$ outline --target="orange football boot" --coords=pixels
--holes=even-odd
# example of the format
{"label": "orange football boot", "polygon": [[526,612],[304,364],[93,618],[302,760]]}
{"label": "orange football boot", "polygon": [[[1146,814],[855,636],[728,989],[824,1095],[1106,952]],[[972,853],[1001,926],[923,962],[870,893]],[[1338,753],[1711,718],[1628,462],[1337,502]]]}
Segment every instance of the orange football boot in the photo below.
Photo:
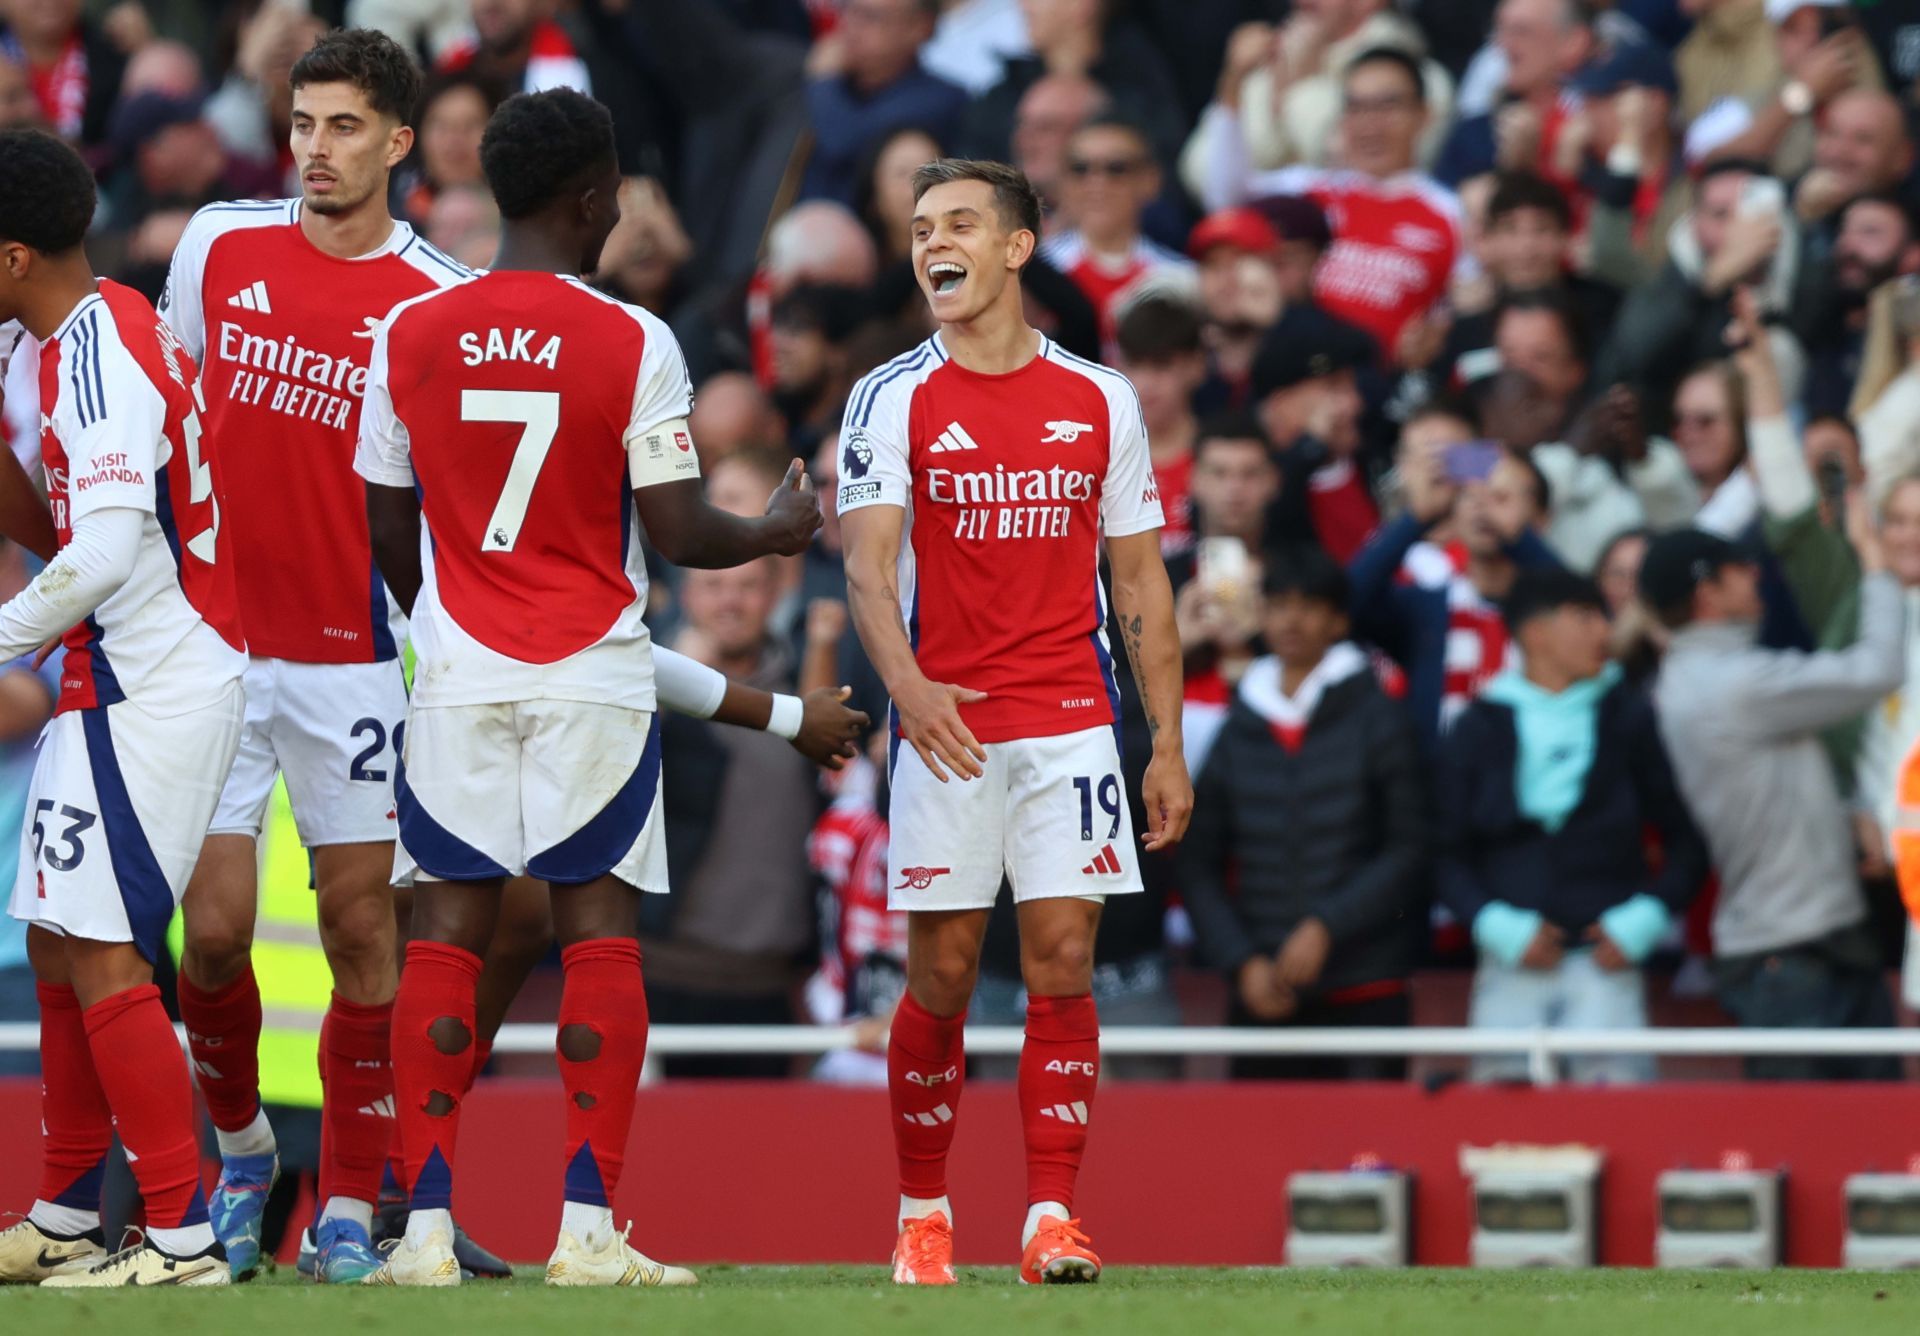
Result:
{"label": "orange football boot", "polygon": [[958,1283],[953,1267],[953,1238],[951,1225],[945,1213],[937,1211],[930,1215],[905,1221],[900,1232],[893,1257],[893,1279],[896,1284],[947,1285]]}
{"label": "orange football boot", "polygon": [[1091,1249],[1089,1237],[1081,1231],[1077,1219],[1065,1220],[1049,1217],[1041,1222],[1035,1234],[1025,1248],[1020,1269],[1020,1282],[1029,1284],[1082,1283],[1097,1281],[1101,1270],[1101,1260]]}

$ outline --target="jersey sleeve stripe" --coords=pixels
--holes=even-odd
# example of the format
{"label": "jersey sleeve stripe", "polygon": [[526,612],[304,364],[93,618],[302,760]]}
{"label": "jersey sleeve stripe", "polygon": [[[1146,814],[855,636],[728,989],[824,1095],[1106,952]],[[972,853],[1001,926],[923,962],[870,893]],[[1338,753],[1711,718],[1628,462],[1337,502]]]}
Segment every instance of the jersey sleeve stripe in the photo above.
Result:
{"label": "jersey sleeve stripe", "polygon": [[850,418],[855,427],[865,427],[869,423],[872,411],[879,397],[880,391],[890,382],[902,375],[917,370],[924,365],[927,357],[927,349],[924,345],[907,356],[908,361],[897,359],[882,369],[883,374],[877,373],[866,388],[863,403]]}
{"label": "jersey sleeve stripe", "polygon": [[402,256],[417,245],[420,257],[434,262],[457,277],[465,278],[472,277],[474,271],[458,263],[416,234],[401,251]]}
{"label": "jersey sleeve stripe", "polygon": [[100,343],[102,338],[99,326],[99,307],[88,315],[89,335],[89,347],[87,373],[90,379],[98,416],[104,417],[107,408],[101,365]]}

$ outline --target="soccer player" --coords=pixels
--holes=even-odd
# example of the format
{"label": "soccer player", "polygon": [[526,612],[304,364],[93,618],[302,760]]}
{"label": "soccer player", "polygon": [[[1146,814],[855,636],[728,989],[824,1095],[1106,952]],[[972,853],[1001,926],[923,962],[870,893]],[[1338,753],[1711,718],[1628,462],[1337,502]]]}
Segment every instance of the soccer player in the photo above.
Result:
{"label": "soccer player", "polygon": [[548,881],[565,973],[556,1047],[567,1098],[563,1217],[546,1279],[554,1285],[688,1285],[694,1276],[635,1252],[611,1219],[646,1041],[646,1006],[636,934],[640,893],[667,890],[653,659],[644,614],[647,582],[635,519],[664,557],[682,566],[715,567],[803,551],[822,516],[797,461],[761,518],[733,517],[705,501],[686,417],[691,391],[674,337],[652,314],[601,296],[572,275],[591,271],[620,213],[612,117],[589,97],[564,89],[510,98],[489,121],[481,161],[504,220],[499,258],[490,274],[398,306],[377,332],[356,467],[365,478],[374,549],[388,584],[411,613],[418,668],[395,786],[401,831],[395,878],[414,880],[414,925],[392,1023],[395,1093],[412,1210],[403,1240],[368,1284],[457,1285],[448,1208],[462,1097],[472,1064],[477,980],[505,878],[525,873]]}
{"label": "soccer player", "polygon": [[[388,174],[409,152],[420,79],[407,52],[376,30],[327,33],[293,65],[291,146],[301,171],[301,199],[209,205],[195,216],[176,252],[161,311],[202,366],[208,436],[220,444],[235,505],[229,519],[241,605],[252,651],[242,745],[188,893],[179,997],[197,1075],[218,1137],[223,1169],[210,1208],[237,1280],[258,1267],[261,1213],[278,1168],[275,1140],[259,1103],[257,1054],[262,1012],[250,957],[257,898],[257,840],[276,772],[284,773],[301,840],[312,850],[320,933],[335,985],[319,1051],[325,1095],[316,1272],[323,1281],[356,1282],[378,1266],[369,1229],[393,1135],[389,1038],[397,956],[391,877],[395,820],[391,783],[407,696],[398,652],[405,631],[371,558],[362,482],[351,469],[374,327],[396,304],[472,276],[390,215]],[[778,730],[817,761],[843,749],[858,728],[828,693],[808,702],[731,693],[719,719]],[[671,681],[696,693],[685,709],[714,714],[704,669],[681,662]],[[466,1268],[503,1276],[506,1265],[458,1235]],[[522,971],[510,969],[493,990],[510,996]]]}
{"label": "soccer player", "polygon": [[1040,228],[1040,203],[1023,173],[999,163],[940,159],[914,174],[913,263],[940,332],[862,379],[849,402],[838,493],[852,616],[867,653],[890,690],[897,737],[891,761],[890,905],[909,911],[908,990],[891,1024],[889,1085],[902,1191],[893,1278],[900,1283],[953,1283],[952,1238],[945,1170],[964,1078],[962,1027],[990,908],[1005,874],[1016,902],[1029,1013],[1017,1087],[1027,1149],[1028,1204],[1020,1277],[1031,1283],[1097,1280],[1101,1264],[1071,1211],[1098,1069],[1098,1025],[1090,989],[1094,938],[1104,896],[1142,890],[1118,757],[1118,706],[1098,563],[1103,535],[1118,617],[1152,731],[1154,751],[1142,784],[1150,851],[1172,846],[1185,831],[1193,797],[1181,750],[1180,660],[1171,593],[1157,544],[1162,518],[1139,401],[1124,376],[1069,354],[1024,322],[1020,278]]}
{"label": "soccer player", "polygon": [[[226,1285],[228,1262],[211,1229],[200,1181],[190,1082],[153,977],[153,963],[205,836],[241,734],[245,656],[227,547],[218,452],[200,430],[193,361],[146,301],[128,288],[95,279],[82,243],[97,199],[90,169],[61,140],[37,131],[0,131],[0,321],[17,318],[39,343],[40,444],[59,552],[29,586],[0,609],[0,652],[10,659],[61,635],[66,651],[55,718],[42,741],[28,797],[29,824],[9,912],[28,924],[28,952],[38,982],[44,1079],[42,1187],[26,1219],[0,1235],[0,1281],[39,1281],[56,1286]],[[137,1245],[107,1254],[99,1216],[105,1154],[117,1129],[146,1206],[147,1234]]]}

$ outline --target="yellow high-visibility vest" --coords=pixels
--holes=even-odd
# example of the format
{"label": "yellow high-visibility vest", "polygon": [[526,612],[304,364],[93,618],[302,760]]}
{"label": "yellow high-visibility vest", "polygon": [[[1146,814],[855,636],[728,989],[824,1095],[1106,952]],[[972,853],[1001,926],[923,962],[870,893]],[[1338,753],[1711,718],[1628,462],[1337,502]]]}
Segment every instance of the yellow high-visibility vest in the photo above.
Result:
{"label": "yellow high-visibility vest", "polygon": [[[318,1034],[332,994],[332,978],[317,927],[317,899],[311,887],[311,867],[307,852],[301,845],[283,782],[277,781],[270,799],[259,844],[259,906],[251,958],[264,1012],[259,1049],[260,1096],[265,1104],[320,1108],[323,1099],[318,1069]],[[177,963],[183,942],[180,917],[177,913],[168,936]]]}

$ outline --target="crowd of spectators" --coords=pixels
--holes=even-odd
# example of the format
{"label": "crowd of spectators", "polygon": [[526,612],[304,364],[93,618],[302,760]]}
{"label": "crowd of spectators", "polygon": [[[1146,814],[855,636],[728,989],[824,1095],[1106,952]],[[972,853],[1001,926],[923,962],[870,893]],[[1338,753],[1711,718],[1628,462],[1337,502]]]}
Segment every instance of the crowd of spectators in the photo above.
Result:
{"label": "crowd of spectators", "polygon": [[[1001,158],[1023,167],[1045,200],[1044,237],[1024,280],[1030,318],[1068,349],[1126,371],[1147,419],[1186,668],[1185,733],[1198,801],[1186,845],[1147,867],[1148,894],[1108,904],[1094,989],[1108,1025],[1214,1020],[1249,1026],[1413,1024],[1422,978],[1472,971],[1457,1021],[1486,1026],[1643,1027],[1654,997],[1711,996],[1728,1022],[1757,1026],[1892,1025],[1920,876],[1898,858],[1920,811],[1920,502],[1920,10],[1867,0],[343,0],[0,0],[0,125],[44,124],[80,146],[104,187],[90,250],[105,269],[154,296],[187,218],[215,198],[294,194],[286,72],[328,24],[379,26],[416,52],[429,75],[393,208],[452,256],[483,267],[499,230],[477,163],[486,116],[513,92],[568,84],[606,101],[620,129],[624,214],[595,281],[672,322],[698,388],[692,428],[716,505],[754,508],[796,455],[830,504],[848,387],[931,332],[908,242],[913,167],[940,154]],[[843,774],[818,777],[776,740],[672,720],[665,785],[674,894],[641,925],[657,1021],[852,1023],[875,1046],[902,985],[903,926],[887,912],[885,736]],[[813,553],[726,572],[661,572],[653,619],[660,641],[762,687],[848,685],[874,720],[887,712],[848,625],[832,514]],[[1019,1014],[1010,914],[993,924],[974,1020]],[[39,725],[43,688],[20,670],[0,678],[0,745],[18,750]],[[1244,1075],[1396,1076],[1395,1061],[1254,1059]],[[1887,1062],[1773,1059],[1753,1074],[1887,1077]],[[1137,803],[1146,724],[1122,674],[1128,786]],[[1575,1079],[1644,1080],[1655,1065],[1634,1054],[1575,1063]],[[821,1075],[872,1080],[878,1058],[838,1054]],[[784,1064],[685,1059],[689,1072],[784,1071]],[[0,1001],[21,954],[0,929]]]}

